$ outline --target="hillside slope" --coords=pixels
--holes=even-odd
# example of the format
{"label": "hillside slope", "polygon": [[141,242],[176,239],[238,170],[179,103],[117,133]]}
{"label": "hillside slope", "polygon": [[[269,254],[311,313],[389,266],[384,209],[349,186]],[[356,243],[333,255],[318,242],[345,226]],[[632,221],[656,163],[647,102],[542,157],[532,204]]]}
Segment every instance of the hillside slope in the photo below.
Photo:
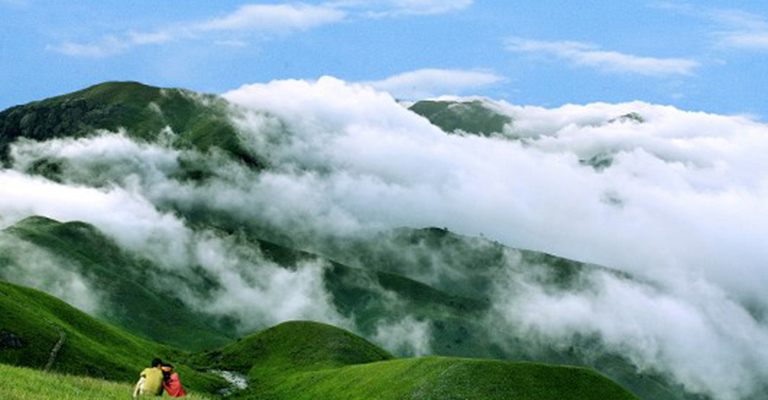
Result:
{"label": "hillside slope", "polygon": [[106,82],[69,94],[10,108],[0,113],[0,161],[7,161],[9,144],[21,137],[41,141],[65,137],[81,137],[90,135],[96,130],[116,131],[124,127],[130,137],[144,141],[157,141],[162,130],[168,127],[179,136],[176,144],[181,147],[192,147],[204,152],[214,147],[222,149],[251,166],[258,167],[260,163],[243,148],[228,117],[228,103],[216,95],[205,95],[181,89],[168,89],[149,86],[134,82]]}
{"label": "hillside slope", "polygon": [[229,369],[247,372],[251,380],[251,389],[239,397],[257,399],[390,399],[517,399],[540,400],[637,399],[633,395],[600,374],[581,368],[551,366],[538,364],[452,358],[426,358],[392,359],[390,355],[361,338],[335,327],[311,322],[298,322],[294,321],[276,326],[243,339],[218,351],[204,354],[198,361]]}
{"label": "hillside slope", "polygon": [[[7,400],[23,400],[27,399],[48,400],[123,400],[129,397],[133,389],[133,384],[108,381],[99,379],[44,372],[32,369],[16,367],[0,364],[0,398]],[[203,400],[212,398],[195,393],[189,393],[186,398],[190,400]]]}
{"label": "hillside slope", "polygon": [[[97,316],[108,322],[132,333],[154,341],[185,349],[194,350],[218,347],[232,340],[234,333],[217,326],[215,318],[192,311],[171,294],[164,293],[151,283],[155,278],[151,271],[156,270],[154,266],[122,250],[111,240],[91,225],[79,222],[63,223],[42,217],[30,217],[4,230],[7,235],[33,244],[58,258],[60,268],[70,270],[88,278],[89,283],[97,289],[103,303]],[[15,266],[8,256],[0,254],[0,276],[10,280],[19,279],[15,268],[23,268],[23,266]],[[18,282],[24,284],[45,287],[44,280],[36,282]]]}
{"label": "hillside slope", "polygon": [[[43,217],[30,217],[6,229],[5,234],[33,245],[58,259],[60,268],[78,272],[102,297],[103,302],[96,316],[132,333],[154,341],[189,350],[214,349],[230,341],[237,335],[237,330],[224,319],[195,311],[175,296],[173,291],[164,291],[156,283],[153,271],[161,270],[149,261],[122,251],[114,242],[93,226],[82,222],[59,222]],[[310,253],[300,251],[251,237],[246,244],[263,253],[267,261],[272,261],[287,269],[295,268],[300,261],[314,260],[327,265],[323,273],[325,287],[332,295],[333,303],[340,313],[354,320],[357,330],[373,336],[380,324],[389,321],[396,321],[409,315],[417,319],[439,322],[442,326],[440,342],[451,343],[461,355],[486,356],[483,346],[471,341],[461,348],[454,343],[459,332],[477,331],[476,321],[488,307],[486,303],[471,298],[453,295],[397,274],[347,266]],[[10,254],[0,255],[0,277],[45,290],[56,288],[56,282],[34,276],[35,282],[20,281],[19,266]],[[217,289],[217,283],[202,272],[191,281],[189,277],[173,276],[188,286],[194,288],[203,296]],[[390,305],[393,293],[402,303],[398,308]]]}
{"label": "hillside slope", "polygon": [[480,100],[468,101],[443,101],[423,100],[415,103],[409,107],[410,110],[428,119],[433,125],[437,126],[447,133],[465,133],[483,136],[489,136],[502,133],[505,126],[513,122],[510,117],[494,111]]}
{"label": "hillside slope", "polygon": [[77,375],[96,377],[110,380],[132,382],[138,378],[138,374],[155,356],[179,365],[179,369],[185,377],[185,384],[194,390],[209,392],[214,391],[224,385],[220,378],[198,372],[178,362],[186,358],[188,354],[128,334],[115,327],[98,321],[86,314],[53,297],[33,289],[25,288],[0,280],[0,340],[0,363]]}

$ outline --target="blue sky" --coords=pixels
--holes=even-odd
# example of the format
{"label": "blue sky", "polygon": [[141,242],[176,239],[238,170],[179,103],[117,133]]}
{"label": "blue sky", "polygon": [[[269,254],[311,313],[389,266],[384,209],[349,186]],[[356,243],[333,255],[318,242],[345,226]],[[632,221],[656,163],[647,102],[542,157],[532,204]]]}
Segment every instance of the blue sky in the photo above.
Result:
{"label": "blue sky", "polygon": [[764,119],[768,114],[768,5],[757,1],[700,1],[694,2],[645,0],[606,1],[398,0],[337,0],[294,2],[251,2],[224,0],[214,2],[156,1],[0,0],[0,108],[77,90],[107,80],[134,80],[158,86],[182,87],[217,94],[250,83],[289,78],[314,79],[327,74],[352,82],[365,82],[405,99],[447,94],[482,95],[519,104],[554,106],[569,103],[643,101],[724,114],[745,114]]}

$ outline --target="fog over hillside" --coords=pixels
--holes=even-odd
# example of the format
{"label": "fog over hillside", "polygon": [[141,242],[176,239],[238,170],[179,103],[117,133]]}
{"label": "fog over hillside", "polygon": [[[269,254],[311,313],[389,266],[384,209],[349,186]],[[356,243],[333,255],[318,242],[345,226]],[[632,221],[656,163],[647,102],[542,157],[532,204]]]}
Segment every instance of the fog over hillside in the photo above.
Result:
{"label": "fog over hillside", "polygon": [[[292,271],[271,264],[258,253],[193,222],[193,215],[215,215],[251,231],[265,232],[303,248],[321,251],[329,240],[365,237],[400,227],[444,227],[460,234],[485,237],[511,247],[536,250],[620,270],[638,279],[632,281],[599,269],[585,274],[583,287],[558,290],[543,286],[535,273],[515,268],[521,263],[514,252],[507,254],[509,269],[496,271],[488,297],[493,305],[487,319],[502,346],[511,334],[564,343],[590,336],[629,358],[639,369],[667,373],[689,390],[728,400],[756,396],[768,379],[768,162],[768,126],[745,117],[714,115],[643,103],[568,105],[551,109],[521,106],[477,98],[443,100],[479,100],[496,112],[509,116],[513,122],[491,137],[445,133],[385,93],[325,76],[317,81],[281,81],[243,86],[222,96],[232,104],[231,117],[246,148],[267,166],[261,172],[216,151],[204,154],[172,147],[174,131],[163,132],[164,140],[154,144],[133,142],[124,132],[98,132],[91,137],[40,142],[23,139],[11,146],[12,167],[0,171],[0,229],[31,215],[89,222],[115,239],[120,246],[152,260],[166,270],[185,274],[190,265],[202,267],[223,283],[221,290],[204,302],[181,289],[182,298],[202,311],[236,317],[249,329],[295,318],[311,318],[346,326],[351,324],[334,309],[321,282],[322,265],[307,263]],[[380,331],[378,342],[398,347],[405,339],[419,355],[428,350],[420,321],[406,319]],[[39,176],[41,162],[56,162],[56,176]],[[62,270],[61,281],[71,281],[86,296],[87,281],[71,280]],[[418,275],[427,284],[438,284],[439,273]],[[74,305],[93,305],[98,294],[89,294]],[[202,178],[194,181],[186,177],[191,164]],[[40,264],[47,274],[55,266]],[[642,118],[621,118],[634,112]]]}

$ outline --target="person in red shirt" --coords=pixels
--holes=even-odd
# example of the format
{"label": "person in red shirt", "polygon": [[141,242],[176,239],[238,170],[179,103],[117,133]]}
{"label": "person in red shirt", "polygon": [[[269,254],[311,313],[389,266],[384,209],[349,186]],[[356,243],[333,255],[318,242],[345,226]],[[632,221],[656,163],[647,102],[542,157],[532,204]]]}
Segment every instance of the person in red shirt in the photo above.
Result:
{"label": "person in red shirt", "polygon": [[173,366],[169,364],[167,364],[162,367],[164,379],[162,384],[167,394],[171,397],[185,397],[186,394],[180,382],[178,373],[175,372]]}

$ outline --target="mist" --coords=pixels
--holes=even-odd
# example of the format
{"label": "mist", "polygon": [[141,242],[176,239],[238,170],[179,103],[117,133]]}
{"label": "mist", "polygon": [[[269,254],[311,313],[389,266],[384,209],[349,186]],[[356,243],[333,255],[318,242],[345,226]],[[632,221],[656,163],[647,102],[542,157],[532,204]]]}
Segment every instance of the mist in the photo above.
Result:
{"label": "mist", "polygon": [[91,283],[89,278],[71,267],[66,260],[6,233],[0,231],[0,279],[12,281],[27,286],[38,288],[58,298],[79,309],[91,314],[99,314],[102,310],[103,299]]}
{"label": "mist", "polygon": [[[485,237],[511,247],[541,251],[626,272],[637,278],[631,281],[594,271],[585,276],[593,289],[554,293],[520,271],[513,251],[490,290],[493,317],[500,336],[513,335],[567,341],[579,335],[598,335],[606,346],[628,357],[638,369],[664,372],[691,391],[727,400],[751,396],[768,377],[767,328],[768,288],[768,176],[768,126],[745,117],[708,114],[643,103],[568,105],[551,109],[516,105],[479,98],[442,98],[456,101],[477,100],[514,120],[504,131],[487,138],[464,134],[449,135],[399,104],[390,94],[325,76],[317,81],[290,80],[248,85],[224,94],[245,147],[269,167],[256,172],[221,152],[199,153],[172,147],[175,134],[167,129],[160,144],[136,143],[120,132],[100,132],[89,138],[17,142],[12,149],[12,169],[0,171],[0,222],[7,226],[28,215],[43,215],[63,221],[80,220],[94,224],[124,248],[147,257],[167,270],[184,271],[191,265],[202,266],[223,284],[213,303],[198,303],[193,293],[183,294],[185,301],[207,312],[235,316],[247,328],[294,318],[313,318],[349,327],[352,323],[335,310],[322,284],[323,265],[308,263],[295,271],[282,269],[219,233],[192,228],[191,215],[211,212],[247,228],[284,238],[300,248],[323,250],[323,240],[368,237],[399,227],[444,227],[464,235]],[[382,327],[376,340],[392,351],[429,354],[428,325],[407,318]],[[437,259],[430,267],[411,276],[430,284],[461,281],[471,272]],[[60,174],[45,178],[34,171],[37,160],[57,161]],[[207,178],[193,183],[183,177],[188,164],[199,166]],[[608,162],[597,168],[589,163],[595,157]],[[636,112],[643,120],[620,118]]]}

